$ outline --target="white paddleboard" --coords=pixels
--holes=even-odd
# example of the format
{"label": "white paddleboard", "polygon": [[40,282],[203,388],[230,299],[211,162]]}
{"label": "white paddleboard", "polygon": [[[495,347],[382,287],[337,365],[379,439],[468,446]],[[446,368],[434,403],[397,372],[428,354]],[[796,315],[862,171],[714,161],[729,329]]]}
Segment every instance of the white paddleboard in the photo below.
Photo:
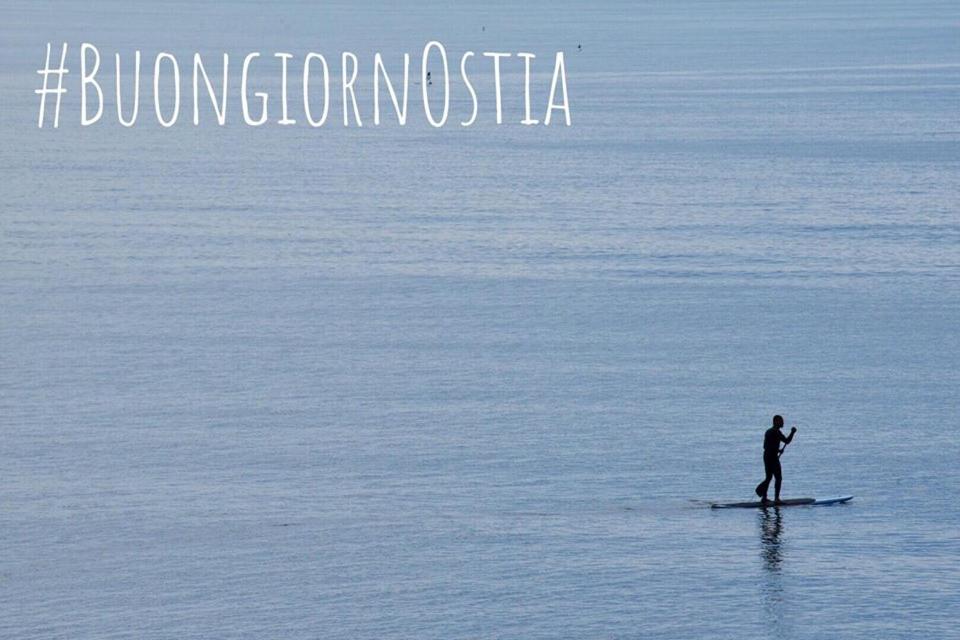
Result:
{"label": "white paddleboard", "polygon": [[842,496],[823,498],[800,498],[783,500],[779,502],[771,502],[764,503],[759,501],[745,502],[717,503],[711,503],[711,508],[719,509],[740,508],[758,508],[802,506],[828,505],[845,503],[853,499],[852,495]]}

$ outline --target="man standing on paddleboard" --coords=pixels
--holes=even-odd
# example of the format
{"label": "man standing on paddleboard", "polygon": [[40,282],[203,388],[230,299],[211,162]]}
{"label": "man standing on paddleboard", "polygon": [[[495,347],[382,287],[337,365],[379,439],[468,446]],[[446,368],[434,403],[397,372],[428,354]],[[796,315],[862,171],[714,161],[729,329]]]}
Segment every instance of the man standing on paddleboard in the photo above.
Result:
{"label": "man standing on paddleboard", "polygon": [[780,447],[781,441],[786,446],[791,442],[797,430],[795,426],[791,428],[790,435],[786,437],[782,432],[784,421],[781,415],[774,415],[773,420],[773,426],[764,433],[764,451],[763,456],[766,478],[754,489],[764,503],[769,502],[767,494],[771,478],[775,478],[775,502],[781,502],[782,471],[779,458],[783,451]]}

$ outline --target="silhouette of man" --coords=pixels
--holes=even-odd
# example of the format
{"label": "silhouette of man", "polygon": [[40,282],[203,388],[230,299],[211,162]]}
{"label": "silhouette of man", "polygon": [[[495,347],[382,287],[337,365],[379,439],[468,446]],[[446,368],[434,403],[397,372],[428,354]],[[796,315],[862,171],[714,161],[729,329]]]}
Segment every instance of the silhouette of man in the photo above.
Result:
{"label": "silhouette of man", "polygon": [[764,481],[758,485],[755,491],[765,504],[769,502],[767,495],[771,479],[775,477],[775,502],[781,502],[782,471],[779,459],[782,450],[779,445],[783,443],[784,447],[791,442],[797,430],[796,426],[792,427],[789,436],[785,436],[782,432],[784,422],[782,416],[776,414],[773,418],[773,426],[764,433],[764,450],[763,457],[766,477]]}

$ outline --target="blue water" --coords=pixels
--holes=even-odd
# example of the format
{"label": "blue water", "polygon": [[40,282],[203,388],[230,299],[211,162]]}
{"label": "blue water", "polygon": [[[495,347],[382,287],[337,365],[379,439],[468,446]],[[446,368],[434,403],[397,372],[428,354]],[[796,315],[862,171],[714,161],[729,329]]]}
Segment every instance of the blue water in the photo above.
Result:
{"label": "blue water", "polygon": [[[960,441],[955,434],[960,398],[960,9],[952,2],[727,2],[495,6],[307,4],[6,3],[0,30],[0,354],[0,638],[743,638],[949,638],[960,618]],[[430,130],[418,114],[407,125],[343,129],[336,106],[325,128],[240,125],[236,93],[230,125],[216,128],[209,103],[194,129],[187,92],[180,124],[168,130],[155,125],[146,71],[140,124],[122,130],[111,110],[96,127],[79,127],[78,62],[74,56],[60,129],[36,128],[38,75],[47,42],[96,43],[109,70],[113,53],[143,49],[146,69],[157,51],[233,53],[236,72],[246,51],[355,51],[369,69],[374,51],[416,53],[431,37],[442,40],[456,58],[465,49],[537,52],[536,104],[545,104],[553,51],[567,51],[573,127],[494,126],[489,90],[476,127]],[[786,497],[855,494],[848,506],[711,512],[707,501],[748,499],[762,474],[760,442],[773,412],[800,428],[783,458]],[[505,72],[507,122],[522,117],[522,66]],[[369,82],[359,92],[365,119],[371,119]],[[461,92],[451,105],[458,119],[470,114]]]}

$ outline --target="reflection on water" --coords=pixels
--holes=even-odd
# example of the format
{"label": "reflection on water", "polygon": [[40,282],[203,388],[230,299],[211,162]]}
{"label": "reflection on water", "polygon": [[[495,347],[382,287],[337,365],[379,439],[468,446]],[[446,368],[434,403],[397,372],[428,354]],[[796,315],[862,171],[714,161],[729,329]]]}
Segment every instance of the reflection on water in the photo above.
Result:
{"label": "reflection on water", "polygon": [[782,532],[782,514],[779,508],[762,509],[760,517],[762,550],[761,552],[765,562],[765,568],[771,572],[779,572],[783,561],[780,536]]}
{"label": "reflection on water", "polygon": [[761,541],[761,556],[763,560],[763,574],[761,582],[761,598],[763,606],[764,623],[769,630],[769,637],[778,639],[789,637],[788,631],[783,613],[785,601],[783,579],[781,572],[784,561],[783,544],[783,515],[779,508],[774,507],[760,510],[759,518]]}

